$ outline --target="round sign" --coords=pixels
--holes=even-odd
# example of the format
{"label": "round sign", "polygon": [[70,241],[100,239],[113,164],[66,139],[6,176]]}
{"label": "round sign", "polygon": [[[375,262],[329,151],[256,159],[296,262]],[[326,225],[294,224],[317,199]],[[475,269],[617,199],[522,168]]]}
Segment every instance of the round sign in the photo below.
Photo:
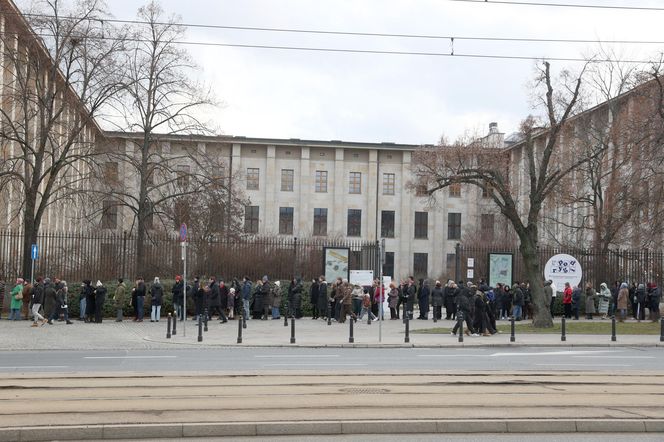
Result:
{"label": "round sign", "polygon": [[559,254],[550,258],[546,264],[544,270],[544,274],[545,280],[552,280],[558,291],[562,291],[566,282],[570,283],[572,287],[579,285],[582,279],[582,269],[580,263],[573,256],[566,254]]}
{"label": "round sign", "polygon": [[183,223],[180,228],[180,237],[182,242],[186,241],[187,233],[187,225]]}

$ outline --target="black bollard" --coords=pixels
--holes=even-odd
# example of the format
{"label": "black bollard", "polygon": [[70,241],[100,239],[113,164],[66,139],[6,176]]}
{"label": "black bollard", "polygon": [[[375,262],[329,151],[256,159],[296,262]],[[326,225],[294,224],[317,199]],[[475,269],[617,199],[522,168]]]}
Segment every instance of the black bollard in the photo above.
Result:
{"label": "black bollard", "polygon": [[566,318],[563,316],[561,319],[561,341],[564,342],[566,341]]}
{"label": "black bollard", "polygon": [[207,332],[208,330],[208,312],[207,307],[204,312],[204,331]]}
{"label": "black bollard", "polygon": [[331,302],[328,301],[327,312],[327,325],[330,326],[331,326],[331,310],[332,310],[331,306]]}
{"label": "black bollard", "polygon": [[612,342],[616,342],[617,338],[616,337],[616,325],[615,316],[612,316],[612,331],[611,340]]}
{"label": "black bollard", "polygon": [[[369,307],[367,314],[367,325],[371,325],[372,321],[371,318],[372,314],[371,307]],[[380,315],[380,310],[379,313]]]}
{"label": "black bollard", "polygon": [[354,321],[352,317],[349,322],[349,328],[350,326],[349,333],[349,343],[354,343]]}
{"label": "black bollard", "polygon": [[169,312],[167,320],[167,331],[166,338],[169,339],[171,338],[171,316]]}
{"label": "black bollard", "polygon": [[242,316],[238,322],[238,332],[237,343],[240,344],[242,343],[242,323],[243,325]]}
{"label": "black bollard", "polygon": [[664,317],[663,317],[661,318],[660,319],[660,342],[664,342]]}
{"label": "black bollard", "polygon": [[198,342],[202,342],[203,341],[202,330],[202,315],[199,314],[198,317]]}
{"label": "black bollard", "polygon": [[407,315],[405,325],[405,332],[404,343],[408,343],[410,342],[409,333],[409,318]]}
{"label": "black bollard", "polygon": [[402,321],[404,325],[406,322],[407,315],[406,304],[405,301],[402,305],[402,315],[403,313]]}
{"label": "black bollard", "polygon": [[242,328],[245,329],[247,328],[247,325],[246,318],[243,314],[242,317]]}
{"label": "black bollard", "polygon": [[458,311],[457,316],[457,322],[459,334],[458,341],[459,343],[463,343],[464,341],[463,317],[463,313]]}
{"label": "black bollard", "polygon": [[293,318],[291,318],[291,335],[290,342],[291,344],[295,344],[296,343],[295,334],[295,319]]}
{"label": "black bollard", "polygon": [[510,342],[515,342],[515,320],[513,315],[511,318],[511,329]]}
{"label": "black bollard", "polygon": [[[172,333],[171,333],[174,337],[177,333],[176,326],[177,322],[177,318],[174,312],[173,316],[172,327]],[[169,316],[170,318],[170,313]]]}
{"label": "black bollard", "polygon": [[289,313],[288,306],[285,310],[284,319],[284,326],[287,327],[288,325],[288,311]]}

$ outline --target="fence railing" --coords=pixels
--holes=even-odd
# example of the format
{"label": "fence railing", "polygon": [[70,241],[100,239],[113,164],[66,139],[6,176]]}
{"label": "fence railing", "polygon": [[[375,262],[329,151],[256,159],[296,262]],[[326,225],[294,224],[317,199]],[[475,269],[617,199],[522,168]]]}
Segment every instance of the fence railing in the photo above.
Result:
{"label": "fence railing", "polygon": [[[600,283],[605,282],[610,286],[613,281],[644,283],[649,282],[656,282],[661,285],[664,268],[664,252],[647,250],[612,250],[606,251],[587,249],[541,247],[537,250],[542,273],[548,260],[555,255],[563,253],[574,256],[581,265],[583,273],[583,281],[588,281],[598,288]],[[474,280],[481,278],[487,279],[488,273],[488,257],[490,253],[513,253],[513,272],[514,280],[523,281],[527,279],[525,275],[524,263],[517,246],[499,248],[495,247],[471,246],[457,246],[458,255],[456,272],[457,278],[466,279],[468,268],[468,257],[473,259],[473,267]]]}
{"label": "fence railing", "polygon": [[[346,247],[350,249],[350,269],[371,269],[377,272],[378,260],[376,243],[358,240],[336,240],[325,238],[310,238],[276,237],[221,238],[188,238],[187,266],[189,275],[214,275],[226,278],[248,276],[253,279],[267,274],[271,278],[288,279],[298,276],[307,279],[318,277],[323,271],[323,247]],[[102,232],[80,233],[45,232],[38,235],[39,258],[35,263],[35,275],[54,276],[71,281],[87,279],[111,280],[121,276],[131,278],[139,276],[150,278],[154,276],[169,277],[182,273],[181,246],[178,234],[151,234],[145,243],[144,275],[137,275],[136,249],[137,237],[126,233]],[[17,231],[0,231],[0,277],[11,279],[21,274],[23,233]]]}

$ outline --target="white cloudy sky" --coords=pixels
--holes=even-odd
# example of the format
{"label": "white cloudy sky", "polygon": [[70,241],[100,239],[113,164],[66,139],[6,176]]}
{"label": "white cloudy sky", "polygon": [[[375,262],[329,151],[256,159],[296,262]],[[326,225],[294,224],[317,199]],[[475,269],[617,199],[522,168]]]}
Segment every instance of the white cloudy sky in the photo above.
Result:
{"label": "white cloudy sky", "polygon": [[[343,54],[216,47],[190,47],[190,51],[218,98],[226,104],[213,117],[225,134],[264,137],[416,143],[434,143],[442,133],[454,137],[465,132],[484,132],[492,121],[498,122],[501,130],[508,133],[514,131],[523,117],[532,111],[528,83],[533,75],[533,61],[500,60],[392,55]],[[439,0],[162,0],[162,8],[189,23],[363,32],[468,36],[648,40],[664,40],[660,32],[664,12],[535,7],[480,3],[476,4]],[[450,52],[450,41],[337,36],[201,29],[188,29],[189,40],[233,43],[438,52]],[[588,44],[477,42],[455,41],[455,52],[461,53],[524,55],[539,57],[579,57],[596,52],[596,45]],[[662,0],[565,0],[564,3],[664,7]],[[660,45],[622,45],[615,48],[626,58],[648,58],[664,47]],[[144,2],[136,0],[108,0],[109,6],[116,18],[134,18],[136,9]],[[579,64],[554,61],[554,67],[575,69]],[[541,0],[554,3],[562,0]]]}

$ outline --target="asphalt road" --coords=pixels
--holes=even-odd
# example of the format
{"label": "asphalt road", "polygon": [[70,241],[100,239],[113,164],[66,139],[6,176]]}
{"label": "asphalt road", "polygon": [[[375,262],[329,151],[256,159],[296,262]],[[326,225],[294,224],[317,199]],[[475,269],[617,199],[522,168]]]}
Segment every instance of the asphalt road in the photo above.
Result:
{"label": "asphalt road", "polygon": [[664,348],[550,348],[524,347],[504,349],[496,348],[433,349],[429,348],[282,348],[243,348],[100,351],[87,350],[83,351],[18,351],[0,352],[0,373],[111,372],[178,372],[197,371],[234,372],[275,370],[282,371],[323,370],[328,371],[395,371],[416,372],[422,370],[568,371],[587,371],[604,372],[627,371],[664,371]]}

